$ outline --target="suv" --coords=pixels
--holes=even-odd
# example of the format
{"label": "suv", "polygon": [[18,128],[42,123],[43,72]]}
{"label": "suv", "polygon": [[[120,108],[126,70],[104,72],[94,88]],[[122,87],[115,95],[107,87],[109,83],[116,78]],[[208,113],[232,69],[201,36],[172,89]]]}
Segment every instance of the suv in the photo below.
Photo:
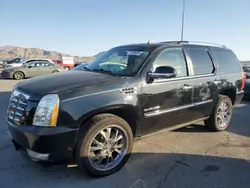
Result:
{"label": "suv", "polygon": [[15,147],[23,151],[38,164],[56,164],[61,163],[70,167],[74,165],[94,176],[103,176],[111,174],[119,170],[127,161],[131,152],[134,138],[141,137],[164,129],[169,130],[177,129],[202,120],[213,131],[222,131],[227,129],[231,120],[233,107],[243,99],[244,75],[240,64],[235,54],[229,49],[223,46],[199,43],[172,41],[174,42],[149,43],[119,46],[111,49],[84,68],[84,71],[71,71],[64,73],[40,77],[19,83],[14,88],[8,109],[7,116],[9,132]]}

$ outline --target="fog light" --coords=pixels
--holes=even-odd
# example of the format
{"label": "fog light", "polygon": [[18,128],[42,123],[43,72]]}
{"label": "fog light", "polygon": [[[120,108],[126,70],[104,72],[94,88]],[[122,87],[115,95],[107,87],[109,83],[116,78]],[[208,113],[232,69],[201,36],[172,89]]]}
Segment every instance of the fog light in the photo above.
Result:
{"label": "fog light", "polygon": [[43,154],[32,151],[27,149],[27,152],[30,157],[34,160],[37,160],[44,161],[48,160],[49,156],[49,154]]}

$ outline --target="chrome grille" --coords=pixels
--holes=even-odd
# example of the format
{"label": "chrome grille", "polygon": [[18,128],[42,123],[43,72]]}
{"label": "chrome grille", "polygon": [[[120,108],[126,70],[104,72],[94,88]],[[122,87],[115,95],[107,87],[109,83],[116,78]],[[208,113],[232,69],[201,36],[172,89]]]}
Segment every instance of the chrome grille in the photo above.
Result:
{"label": "chrome grille", "polygon": [[12,123],[17,125],[21,125],[24,123],[26,114],[25,113],[27,105],[28,100],[30,96],[29,96],[26,94],[20,92],[16,90],[14,90],[10,98],[9,104],[7,112],[7,120]]}

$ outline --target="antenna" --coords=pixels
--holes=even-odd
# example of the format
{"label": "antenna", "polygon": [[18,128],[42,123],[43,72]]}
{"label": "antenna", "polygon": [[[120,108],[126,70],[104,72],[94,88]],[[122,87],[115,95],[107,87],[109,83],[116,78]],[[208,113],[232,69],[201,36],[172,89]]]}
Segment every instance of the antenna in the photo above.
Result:
{"label": "antenna", "polygon": [[183,4],[182,17],[182,23],[181,36],[181,41],[183,41],[184,27],[185,11],[185,0],[183,0]]}

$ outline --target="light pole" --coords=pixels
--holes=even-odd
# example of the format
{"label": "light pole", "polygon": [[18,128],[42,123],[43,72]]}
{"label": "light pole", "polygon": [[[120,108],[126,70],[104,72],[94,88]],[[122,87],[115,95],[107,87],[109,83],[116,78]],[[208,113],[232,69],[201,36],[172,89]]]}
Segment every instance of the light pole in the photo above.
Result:
{"label": "light pole", "polygon": [[182,15],[182,23],[181,36],[181,41],[183,41],[184,27],[185,11],[185,0],[183,0],[182,6],[183,4]]}

